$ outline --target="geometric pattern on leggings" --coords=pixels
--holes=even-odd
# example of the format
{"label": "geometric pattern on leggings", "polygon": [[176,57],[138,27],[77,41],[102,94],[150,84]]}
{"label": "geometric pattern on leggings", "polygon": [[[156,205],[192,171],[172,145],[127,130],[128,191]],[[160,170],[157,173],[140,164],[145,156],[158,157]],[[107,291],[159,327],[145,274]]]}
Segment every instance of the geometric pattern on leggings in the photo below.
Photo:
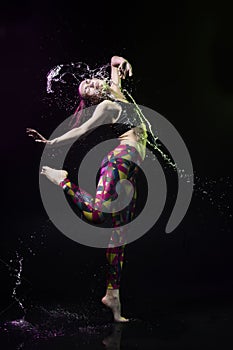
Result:
{"label": "geometric pattern on leggings", "polygon": [[[107,263],[107,289],[119,289],[123,264],[126,241],[126,229],[123,225],[130,222],[133,218],[135,214],[136,201],[137,197],[136,186],[136,175],[139,169],[137,165],[141,165],[142,159],[135,147],[125,144],[118,146],[107,154],[101,162],[100,176],[96,190],[95,198],[90,194],[73,183],[67,178],[62,181],[60,185],[64,190],[67,195],[69,195],[87,220],[98,225],[103,222],[110,216],[113,229],[112,233],[106,253]],[[126,179],[130,181],[133,186],[125,187],[127,195],[133,187],[132,200],[124,209],[118,212],[105,213],[104,210],[117,198],[116,185],[121,179]],[[121,244],[115,247],[114,243]]]}

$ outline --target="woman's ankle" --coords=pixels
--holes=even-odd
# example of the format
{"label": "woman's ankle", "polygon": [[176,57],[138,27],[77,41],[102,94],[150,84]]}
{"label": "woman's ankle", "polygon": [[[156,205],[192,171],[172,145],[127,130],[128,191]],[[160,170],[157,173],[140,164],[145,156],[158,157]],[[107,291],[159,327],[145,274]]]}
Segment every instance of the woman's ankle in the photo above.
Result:
{"label": "woman's ankle", "polygon": [[119,289],[107,289],[106,294],[107,296],[115,298],[119,298]]}
{"label": "woman's ankle", "polygon": [[65,188],[68,182],[69,184],[70,181],[67,177],[65,178],[64,179],[60,181],[59,186],[63,188]]}

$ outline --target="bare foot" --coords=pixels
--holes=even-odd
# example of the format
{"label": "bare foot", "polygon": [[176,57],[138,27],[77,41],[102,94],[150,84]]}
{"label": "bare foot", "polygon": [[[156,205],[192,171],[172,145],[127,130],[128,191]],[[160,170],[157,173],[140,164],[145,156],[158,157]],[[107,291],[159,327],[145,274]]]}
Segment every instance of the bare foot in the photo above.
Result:
{"label": "bare foot", "polygon": [[50,181],[57,185],[59,185],[61,181],[63,181],[68,176],[68,172],[64,170],[58,170],[51,168],[47,166],[43,166],[42,169],[41,174],[46,176]]}
{"label": "bare foot", "polygon": [[130,320],[121,316],[121,305],[119,299],[119,297],[108,295],[106,295],[106,296],[102,298],[102,303],[111,309],[113,313],[114,319],[117,322],[127,322]]}

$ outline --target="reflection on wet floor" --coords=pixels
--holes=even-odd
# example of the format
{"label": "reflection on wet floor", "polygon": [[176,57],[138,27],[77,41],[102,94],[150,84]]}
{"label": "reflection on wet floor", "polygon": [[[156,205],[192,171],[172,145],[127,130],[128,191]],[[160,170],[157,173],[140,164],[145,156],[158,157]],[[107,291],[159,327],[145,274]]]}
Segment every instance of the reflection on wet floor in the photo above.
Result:
{"label": "reflection on wet floor", "polygon": [[130,323],[119,323],[113,322],[111,312],[97,303],[88,303],[77,305],[34,305],[27,309],[25,317],[15,319],[9,318],[1,319],[0,326],[0,342],[4,350],[21,349],[59,350],[86,349],[109,349],[113,350],[128,349],[182,349],[196,349],[204,345],[208,349],[222,348],[227,349],[233,345],[233,305],[231,301],[223,305],[211,304],[182,305],[169,308],[154,308],[148,303],[142,311],[138,310],[137,318],[130,318]]}

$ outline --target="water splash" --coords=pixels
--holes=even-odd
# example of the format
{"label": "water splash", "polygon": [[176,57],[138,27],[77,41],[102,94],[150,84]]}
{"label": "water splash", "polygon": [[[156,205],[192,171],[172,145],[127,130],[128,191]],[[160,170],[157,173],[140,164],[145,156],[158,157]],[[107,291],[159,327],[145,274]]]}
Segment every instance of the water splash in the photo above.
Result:
{"label": "water splash", "polygon": [[54,67],[56,68],[51,69],[47,75],[47,93],[53,93],[54,91],[52,89],[52,81],[60,81],[58,80],[62,81],[62,77],[58,79],[59,73],[61,70],[63,65],[59,65],[59,66]]}
{"label": "water splash", "polygon": [[[201,178],[200,176],[186,173],[185,169],[180,169],[177,165],[163,148],[160,144],[159,139],[155,134],[150,123],[134,99],[129,89],[124,88],[122,90],[134,105],[142,122],[146,124],[146,127],[150,134],[152,141],[147,138],[147,144],[154,150],[152,153],[152,160],[157,159],[155,154],[159,154],[165,162],[164,169],[170,167],[176,171],[178,178],[188,183],[193,183],[194,187],[194,194],[199,195],[200,198],[207,201],[213,205],[217,206],[219,213],[223,215],[230,211],[230,207],[225,200],[224,190],[218,198],[215,190],[218,180],[214,179]],[[85,79],[98,78],[104,80],[108,85],[110,82],[108,69],[110,64],[105,65],[92,69],[86,63],[80,62],[75,63],[63,64],[58,65],[51,69],[47,75],[47,88],[46,90],[48,94],[53,94],[54,98],[57,99],[57,94],[53,88],[53,85],[57,83],[66,84],[66,88],[69,84],[67,78],[68,76],[73,78],[72,83],[76,90],[76,96],[77,94],[77,87],[80,82]],[[74,105],[70,98],[69,107]],[[58,99],[60,104],[62,99]],[[230,212],[227,216],[231,217]],[[226,180],[224,184],[227,184]]]}
{"label": "water splash", "polygon": [[[95,78],[103,80],[108,86],[112,83],[111,79],[109,78],[110,74],[109,68],[111,67],[110,63],[98,66],[92,69],[88,64],[81,62],[72,62],[68,64],[61,64],[54,67],[46,74],[47,82],[46,87],[47,97],[45,97],[46,102],[50,99],[57,104],[58,108],[64,109],[68,112],[73,112],[75,108],[74,107],[80,102],[78,93],[77,89],[82,80]],[[132,84],[128,80],[121,83],[130,90],[132,90]],[[47,96],[50,95],[50,98]],[[48,104],[51,106],[51,103]]]}
{"label": "water splash", "polygon": [[65,77],[69,76],[73,78],[77,88],[77,83],[79,83],[83,80],[89,78],[87,79],[98,78],[104,80],[108,80],[108,74],[107,70],[110,66],[110,64],[103,65],[100,67],[93,69],[89,68],[91,67],[85,63],[81,62],[72,62],[69,64],[61,64],[54,67],[48,72],[47,77],[47,87],[46,89],[47,93],[55,93],[51,85],[55,82],[60,82],[65,85],[67,82],[65,79]]}
{"label": "water splash", "polygon": [[[27,291],[31,289],[31,283],[26,277],[22,276],[23,270],[23,263],[28,254],[35,256],[36,254],[36,249],[44,247],[45,249],[45,240],[46,234],[45,234],[50,226],[48,224],[49,220],[45,220],[47,222],[40,226],[40,232],[33,231],[27,234],[23,233],[23,238],[18,237],[18,248],[15,254],[15,258],[11,258],[11,259],[8,265],[4,260],[0,259],[3,264],[7,267],[10,275],[13,279],[14,286],[11,295],[12,299],[16,302],[21,312],[23,313],[22,320],[24,320],[27,311],[24,305],[24,299],[18,296],[19,294],[19,289],[23,284],[24,281],[29,288]],[[35,250],[32,246],[34,239],[36,247]],[[39,243],[36,239],[37,235],[39,239]]]}
{"label": "water splash", "polygon": [[232,209],[231,205],[232,191],[232,180],[230,176],[222,176],[218,178],[209,178],[206,176],[202,176],[202,177],[195,173],[194,195],[198,196],[198,198],[207,203],[217,210],[217,213],[228,220],[232,219]]}
{"label": "water splash", "polygon": [[[184,169],[179,169],[176,163],[174,163],[171,159],[166,153],[162,151],[161,147],[158,143],[159,138],[155,136],[155,132],[152,130],[152,126],[150,122],[148,120],[143,113],[141,109],[138,105],[135,100],[130,93],[130,92],[125,89],[124,90],[124,91],[128,96],[129,97],[136,108],[136,110],[141,121],[141,122],[146,124],[146,127],[149,132],[151,137],[153,141],[152,142],[147,138],[146,142],[149,144],[154,151],[159,153],[162,157],[165,162],[166,165],[171,166],[175,171],[176,169],[178,177],[182,179],[188,183],[192,183],[190,182],[193,181],[193,174],[187,174]],[[155,154],[152,160],[156,159]]]}
{"label": "water splash", "polygon": [[42,249],[46,247],[45,243],[48,235],[53,228],[49,219],[46,219],[44,222],[39,225],[39,228],[37,228],[28,232],[22,232],[22,235],[19,236],[18,239],[19,250],[21,251],[21,255],[24,255],[25,257],[29,255],[33,256],[33,257],[37,255],[37,251]]}
{"label": "water splash", "polygon": [[147,138],[147,143],[156,151],[160,153],[160,154],[167,164],[177,171],[178,176],[182,179],[188,183],[193,182],[194,186],[194,194],[200,198],[204,201],[208,202],[211,206],[216,208],[218,212],[221,216],[224,216],[228,219],[232,219],[232,208],[230,204],[230,199],[232,195],[228,195],[232,190],[232,181],[230,176],[224,177],[220,177],[219,179],[209,178],[205,176],[203,177],[199,176],[194,170],[194,174],[186,174],[184,169],[179,169],[175,163],[174,164],[167,154],[162,151],[157,142],[159,137],[155,137],[153,132],[152,127],[148,120],[144,115],[139,107],[129,92],[125,90],[128,95],[136,107],[141,117],[141,121],[146,123],[148,129],[153,139],[153,144]]}
{"label": "water splash", "polygon": [[32,342],[67,336],[78,336],[79,341],[82,342],[89,336],[98,337],[102,338],[105,331],[107,331],[111,328],[112,322],[111,320],[103,322],[104,317],[101,314],[104,310],[99,308],[99,304],[94,303],[90,300],[87,304],[77,304],[64,308],[60,306],[52,307],[54,306],[47,307],[34,305],[28,310],[26,318],[0,323],[0,331],[1,335],[5,334],[9,338],[11,335],[14,340],[18,340],[19,344],[23,344],[23,341]]}
{"label": "water splash", "polygon": [[[47,73],[47,80],[46,91],[52,101],[56,103],[59,108],[64,109],[68,112],[73,112],[75,107],[79,102],[78,87],[81,82],[86,79],[98,78],[107,82],[109,74],[108,69],[110,67],[110,63],[97,68],[91,69],[90,66],[85,63],[81,62],[72,62],[69,64],[61,64],[54,67]],[[50,98],[48,96],[44,99],[48,100]]]}
{"label": "water splash", "polygon": [[17,290],[21,284],[22,282],[22,280],[21,276],[23,268],[23,257],[20,257],[19,253],[16,250],[16,259],[18,263],[18,269],[15,269],[15,276],[16,278],[15,285],[12,292],[12,297],[18,304],[20,308],[24,315],[23,317],[25,316],[26,312],[26,310],[22,302],[18,296],[17,295]]}

